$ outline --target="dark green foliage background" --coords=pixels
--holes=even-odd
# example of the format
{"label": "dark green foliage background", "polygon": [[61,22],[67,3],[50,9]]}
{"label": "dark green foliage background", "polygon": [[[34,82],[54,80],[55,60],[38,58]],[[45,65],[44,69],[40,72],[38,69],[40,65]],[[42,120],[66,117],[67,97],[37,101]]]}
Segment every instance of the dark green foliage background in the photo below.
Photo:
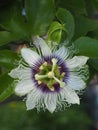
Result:
{"label": "dark green foliage background", "polygon": [[87,130],[92,123],[92,122],[89,118],[85,111],[86,111],[84,106],[81,103],[81,106],[76,106],[78,105],[68,108],[66,108],[66,110],[59,112],[55,112],[54,114],[50,114],[50,113],[46,111],[44,112],[37,112],[36,110],[26,111],[26,109],[23,103],[17,102],[19,103],[13,102],[11,103],[10,103],[0,107],[0,129],[3,130],[61,130],[59,129],[66,130]]}
{"label": "dark green foliage background", "polygon": [[[13,0],[1,0],[0,3],[0,100],[1,104],[0,109],[0,130],[61,130],[87,130],[89,126],[94,122],[90,118],[86,113],[86,109],[84,104],[79,105],[81,106],[74,105],[69,108],[66,108],[66,110],[51,114],[47,111],[38,113],[35,109],[27,112],[23,102],[18,101],[13,102],[13,97],[10,98],[10,103],[6,103],[8,98],[14,93],[14,83],[13,79],[8,76],[8,73],[14,68],[18,66],[18,61],[20,60],[21,56],[16,53],[15,51],[19,45],[23,45],[24,43],[29,47],[31,42],[32,45],[32,37],[38,35],[42,37],[47,36],[46,41],[50,40],[58,43],[58,46],[64,45],[68,46],[73,45],[74,49],[77,53],[74,55],[82,55],[90,57],[88,63],[90,70],[90,77],[96,74],[98,75],[98,20],[96,15],[95,15],[98,10],[98,0]],[[22,10],[24,6],[26,12],[26,16],[22,16]],[[18,99],[16,96],[14,100]],[[88,83],[91,80],[89,79]]]}

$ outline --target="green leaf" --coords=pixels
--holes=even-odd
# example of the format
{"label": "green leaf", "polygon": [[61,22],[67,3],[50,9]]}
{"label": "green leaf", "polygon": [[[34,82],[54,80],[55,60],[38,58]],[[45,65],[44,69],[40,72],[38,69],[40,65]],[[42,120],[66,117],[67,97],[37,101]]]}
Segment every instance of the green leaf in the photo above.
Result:
{"label": "green leaf", "polygon": [[71,11],[72,13],[79,14],[87,14],[86,9],[85,1],[83,0],[56,0],[57,7],[66,8],[66,9]]}
{"label": "green leaf", "polygon": [[98,0],[91,0],[91,3],[93,7],[97,12],[98,9]]}
{"label": "green leaf", "polygon": [[32,37],[32,33],[34,35],[41,35],[45,34],[54,17],[55,12],[54,7],[54,0],[25,0],[25,6],[26,10],[27,22],[29,27],[28,30],[30,33]]}
{"label": "green leaf", "polygon": [[19,34],[19,36],[15,34],[5,31],[0,31],[0,46],[7,44],[10,42],[14,41],[18,41],[19,39],[20,38],[21,38]]}
{"label": "green leaf", "polygon": [[94,69],[98,71],[98,59],[90,59],[89,62],[89,64],[93,66]]}
{"label": "green leaf", "polygon": [[14,84],[13,82],[12,84],[8,85],[8,86],[0,95],[0,102],[4,101],[6,99],[11,96],[14,92],[14,86],[13,88]]}
{"label": "green leaf", "polygon": [[1,66],[9,68],[14,68],[16,65],[17,59],[19,62],[19,58],[17,54],[11,51],[7,50],[0,50],[0,66],[3,67]]}
{"label": "green leaf", "polygon": [[58,22],[57,23],[56,21],[52,23],[48,32],[48,36],[47,40],[55,42],[60,43],[60,42],[62,38],[63,32],[64,32],[66,38],[67,33],[66,29],[63,25]]}
{"label": "green leaf", "polygon": [[64,25],[67,31],[68,35],[67,40],[70,41],[74,34],[74,21],[73,17],[69,11],[65,9],[60,8],[57,12],[56,17],[57,15],[58,20]]}
{"label": "green leaf", "polygon": [[11,36],[8,36],[12,38],[12,40],[15,39],[15,40],[20,39],[27,39],[29,37],[28,34],[27,27],[25,23],[24,24],[24,19],[22,15],[22,3],[17,1],[18,2],[13,2],[13,4],[8,6],[9,7],[3,8],[4,7],[0,8],[0,26],[10,33]]}
{"label": "green leaf", "polygon": [[5,31],[1,31],[0,34],[0,46],[1,46],[10,42],[14,40],[14,38],[12,37],[10,32]]}
{"label": "green leaf", "polygon": [[82,55],[95,58],[98,58],[98,41],[94,39],[87,37],[81,37],[74,42],[74,47],[75,47],[77,51],[77,55]]}
{"label": "green leaf", "polygon": [[0,78],[0,101],[2,101],[9,97],[9,96],[13,94],[14,90],[14,86],[13,79],[11,77],[10,78],[6,72],[5,74],[1,75]]}
{"label": "green leaf", "polygon": [[98,22],[94,22],[96,21],[90,19],[83,16],[79,16],[75,18],[75,34],[74,39],[75,39],[81,36],[85,36],[89,31],[92,31],[96,29],[97,27],[98,29]]}
{"label": "green leaf", "polygon": [[9,29],[9,27],[8,26],[10,22],[14,11],[13,12],[14,8],[14,2],[11,2],[13,3],[9,3],[11,4],[4,7],[6,8],[2,7],[4,6],[0,7],[0,25],[7,29]]}

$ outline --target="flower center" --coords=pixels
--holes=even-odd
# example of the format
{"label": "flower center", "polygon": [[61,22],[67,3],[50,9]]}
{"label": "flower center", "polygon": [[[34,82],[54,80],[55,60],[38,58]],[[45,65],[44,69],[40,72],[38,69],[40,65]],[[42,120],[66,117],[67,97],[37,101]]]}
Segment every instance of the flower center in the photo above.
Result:
{"label": "flower center", "polygon": [[61,67],[61,66],[58,65],[58,60],[56,58],[52,58],[51,61],[51,63],[49,63],[45,61],[39,68],[39,72],[36,74],[35,75],[35,79],[37,80],[38,84],[38,85],[45,84],[48,88],[50,91],[55,91],[55,84],[58,84],[60,88],[63,88],[65,86],[65,82],[63,82],[64,78],[66,74],[67,73],[63,72],[60,71]]}

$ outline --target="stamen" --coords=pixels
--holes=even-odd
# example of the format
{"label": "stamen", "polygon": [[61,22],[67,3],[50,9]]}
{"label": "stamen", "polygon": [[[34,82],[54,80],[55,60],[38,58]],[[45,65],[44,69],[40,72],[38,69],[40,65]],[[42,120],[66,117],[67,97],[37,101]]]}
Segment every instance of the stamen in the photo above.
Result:
{"label": "stamen", "polygon": [[53,91],[55,90],[54,87],[49,87],[50,90]]}
{"label": "stamen", "polygon": [[37,80],[43,79],[49,77],[46,75],[42,75],[36,74],[35,77],[36,81]]}
{"label": "stamen", "polygon": [[53,65],[52,68],[52,72],[54,72],[57,62],[57,59],[53,58],[52,61]]}
{"label": "stamen", "polygon": [[39,79],[38,82],[39,85],[42,83]]}
{"label": "stamen", "polygon": [[61,88],[64,88],[65,86],[65,82],[60,81],[59,79],[54,76],[52,77],[59,83]]}
{"label": "stamen", "polygon": [[65,76],[66,73],[64,71],[61,75],[61,76]]}
{"label": "stamen", "polygon": [[41,70],[45,69],[44,68],[42,64],[39,68]]}
{"label": "stamen", "polygon": [[48,63],[46,61],[42,64],[45,66],[47,66]]}

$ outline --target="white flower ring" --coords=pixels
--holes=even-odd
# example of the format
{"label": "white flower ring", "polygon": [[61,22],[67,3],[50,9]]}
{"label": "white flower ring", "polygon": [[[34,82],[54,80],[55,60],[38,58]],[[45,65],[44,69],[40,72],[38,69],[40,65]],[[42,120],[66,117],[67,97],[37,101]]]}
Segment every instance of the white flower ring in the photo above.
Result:
{"label": "white flower ring", "polygon": [[29,110],[35,108],[35,106],[38,110],[39,108],[48,109],[51,113],[55,111],[56,109],[66,105],[66,103],[71,104],[80,104],[80,100],[78,96],[76,91],[80,91],[86,87],[86,85],[85,81],[87,78],[86,73],[87,75],[88,71],[86,63],[88,59],[88,57],[82,56],[74,56],[72,59],[68,58],[69,56],[69,50],[63,46],[54,52],[53,53],[47,44],[46,44],[44,40],[39,37],[38,36],[34,42],[41,51],[40,55],[36,52],[28,48],[22,48],[21,50],[21,54],[26,63],[30,66],[29,67],[24,65],[19,65],[19,67],[12,70],[9,74],[12,78],[14,78],[18,79],[18,81],[15,88],[15,93],[20,96],[22,96],[27,95],[26,102],[27,110]]}

